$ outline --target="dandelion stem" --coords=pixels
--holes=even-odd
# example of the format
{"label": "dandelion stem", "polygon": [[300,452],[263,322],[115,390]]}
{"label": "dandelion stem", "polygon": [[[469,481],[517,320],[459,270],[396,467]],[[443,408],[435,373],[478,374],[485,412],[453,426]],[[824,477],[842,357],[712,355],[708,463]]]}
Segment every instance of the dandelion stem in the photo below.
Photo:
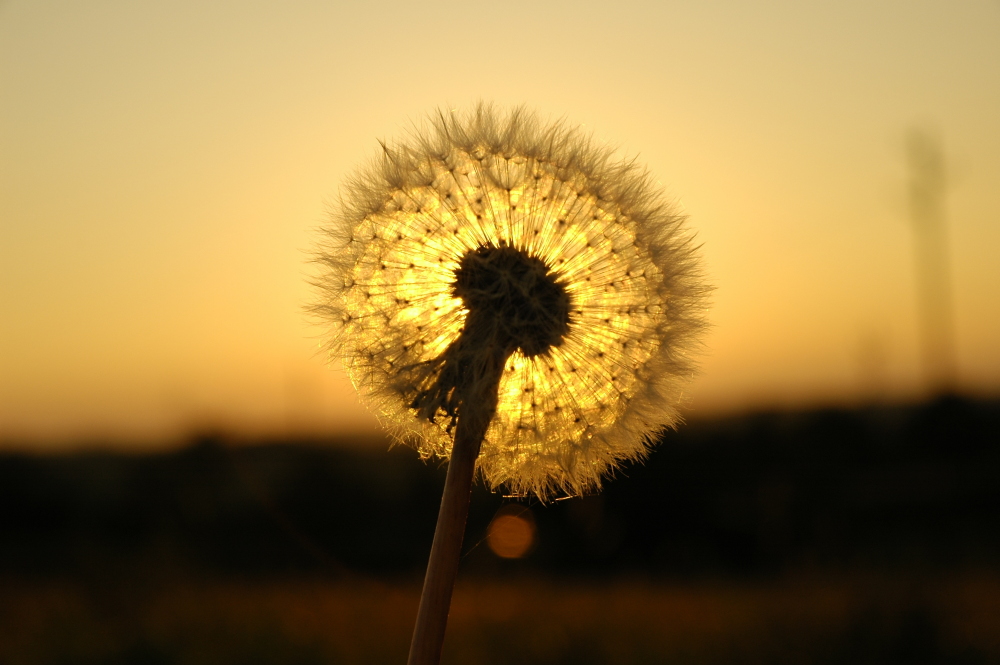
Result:
{"label": "dandelion stem", "polygon": [[469,414],[480,417],[459,418],[456,427],[453,450],[449,464],[434,537],[427,568],[407,665],[439,665],[453,589],[457,573],[469,506],[476,461],[490,418],[484,418],[479,414]]}

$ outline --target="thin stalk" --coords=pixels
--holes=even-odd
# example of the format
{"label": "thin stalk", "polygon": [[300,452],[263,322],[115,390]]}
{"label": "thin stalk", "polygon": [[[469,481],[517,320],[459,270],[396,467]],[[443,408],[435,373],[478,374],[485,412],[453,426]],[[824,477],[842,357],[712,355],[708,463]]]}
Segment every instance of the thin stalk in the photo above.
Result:
{"label": "thin stalk", "polygon": [[408,665],[437,665],[440,661],[452,594],[457,574],[469,507],[476,461],[490,418],[459,418],[456,424],[454,446],[449,464],[436,527],[408,659]]}

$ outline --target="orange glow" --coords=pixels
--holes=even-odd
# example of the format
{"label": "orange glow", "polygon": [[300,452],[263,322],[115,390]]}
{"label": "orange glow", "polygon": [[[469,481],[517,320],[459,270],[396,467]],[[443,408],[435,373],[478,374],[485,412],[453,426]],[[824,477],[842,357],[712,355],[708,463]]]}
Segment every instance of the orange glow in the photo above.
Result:
{"label": "orange glow", "polygon": [[497,556],[507,559],[524,558],[534,545],[536,529],[533,516],[529,508],[517,505],[510,505],[502,507],[488,527],[487,543],[490,548]]}
{"label": "orange glow", "polygon": [[[944,198],[953,290],[956,381],[960,392],[995,395],[1000,388],[1000,224],[1000,39],[1000,6],[996,2],[787,4],[626,2],[621,12],[591,0],[564,7],[515,4],[516,31],[489,4],[325,3],[243,7],[237,18],[224,5],[188,3],[38,3],[12,0],[0,4],[0,426],[0,446],[58,447],[87,441],[137,446],[168,443],[203,425],[249,435],[376,430],[341,370],[326,368],[316,343],[323,333],[302,311],[311,300],[309,252],[346,175],[379,150],[375,139],[400,135],[434,107],[468,108],[480,99],[535,108],[547,119],[566,118],[649,167],[698,232],[708,281],[715,286],[702,368],[688,395],[695,416],[774,405],[798,406],[918,398],[922,391],[914,237],[908,211],[905,136],[914,126],[934,128],[950,171]],[[875,382],[867,348],[882,348]],[[629,48],[596,47],[612,37]]]}

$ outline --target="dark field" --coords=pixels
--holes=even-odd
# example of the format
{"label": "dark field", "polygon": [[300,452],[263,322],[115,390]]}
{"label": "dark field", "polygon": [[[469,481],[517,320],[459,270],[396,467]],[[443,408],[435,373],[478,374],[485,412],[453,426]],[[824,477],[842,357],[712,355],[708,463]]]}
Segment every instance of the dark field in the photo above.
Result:
{"label": "dark field", "polygon": [[[476,489],[445,652],[446,663],[1000,663],[1000,403],[949,398],[918,407],[775,414],[693,423],[667,435],[646,464],[625,467],[600,495],[543,505],[525,501],[537,526],[536,544],[524,559],[499,559],[485,543],[486,528],[500,507],[515,500]],[[54,457],[0,454],[0,664],[145,663],[404,663],[445,469],[420,463],[411,450],[359,452],[324,442],[285,442],[233,447],[224,438],[205,436],[178,452],[139,456],[92,452]]]}

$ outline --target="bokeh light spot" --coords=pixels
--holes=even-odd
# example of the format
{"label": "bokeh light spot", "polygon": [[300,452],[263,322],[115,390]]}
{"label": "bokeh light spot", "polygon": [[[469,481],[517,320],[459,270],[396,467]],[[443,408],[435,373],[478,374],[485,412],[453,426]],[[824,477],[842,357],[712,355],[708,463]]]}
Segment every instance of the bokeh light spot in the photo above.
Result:
{"label": "bokeh light spot", "polygon": [[507,559],[515,559],[524,557],[532,548],[535,542],[535,535],[536,529],[534,519],[530,509],[523,506],[512,505],[501,508],[488,527],[487,542],[490,548],[497,556]]}

